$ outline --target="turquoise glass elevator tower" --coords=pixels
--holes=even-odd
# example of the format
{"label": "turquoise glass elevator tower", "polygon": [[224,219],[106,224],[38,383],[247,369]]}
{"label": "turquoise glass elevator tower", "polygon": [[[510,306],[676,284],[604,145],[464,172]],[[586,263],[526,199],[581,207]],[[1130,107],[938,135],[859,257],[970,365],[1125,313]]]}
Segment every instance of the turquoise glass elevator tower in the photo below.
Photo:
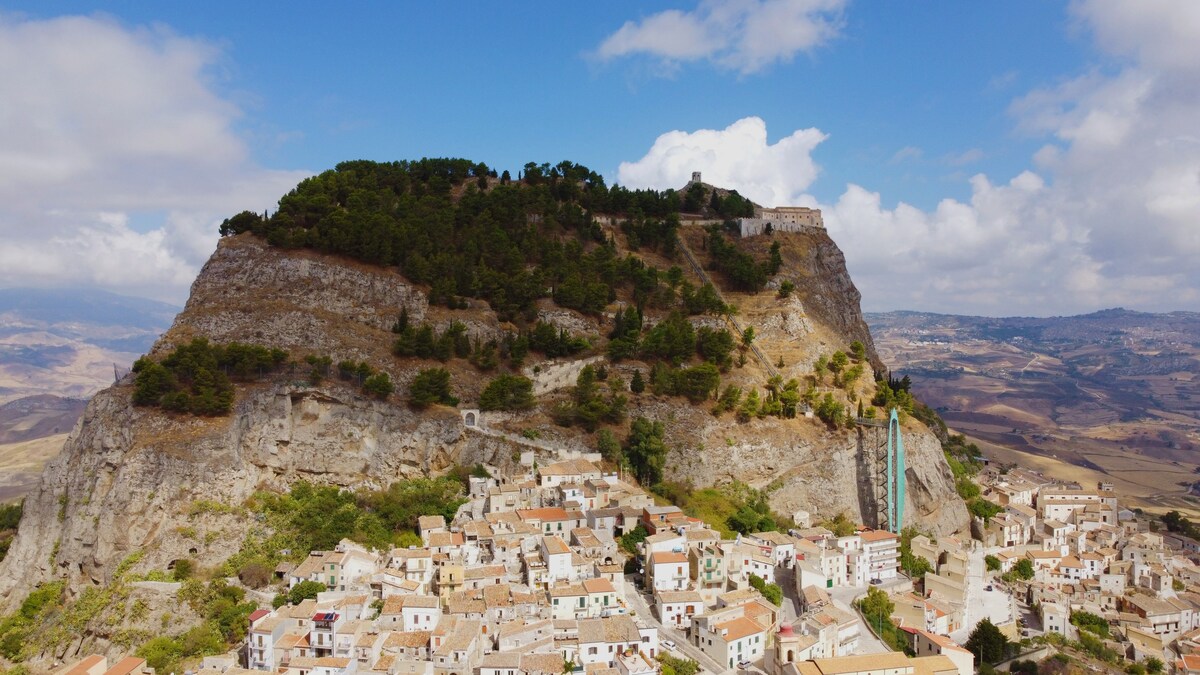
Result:
{"label": "turquoise glass elevator tower", "polygon": [[898,410],[892,408],[888,424],[885,476],[885,496],[888,530],[899,535],[903,525],[906,490],[906,471],[904,447]]}

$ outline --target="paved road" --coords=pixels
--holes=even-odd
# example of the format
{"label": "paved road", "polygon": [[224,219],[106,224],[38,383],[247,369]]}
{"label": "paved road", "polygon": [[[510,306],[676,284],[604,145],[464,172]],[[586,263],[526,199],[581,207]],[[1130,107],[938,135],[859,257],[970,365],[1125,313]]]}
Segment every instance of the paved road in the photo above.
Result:
{"label": "paved road", "polygon": [[993,624],[1000,625],[1013,622],[1019,614],[1016,600],[1000,586],[993,584],[993,591],[986,590],[987,583],[985,556],[989,551],[981,547],[975,547],[969,553],[967,585],[967,597],[962,628],[952,633],[950,637],[960,644],[964,643],[979,622],[987,617]]}
{"label": "paved road", "polygon": [[627,606],[636,613],[638,617],[657,627],[659,631],[660,648],[663,639],[671,639],[676,645],[675,650],[661,649],[675,656],[682,656],[697,661],[703,670],[716,674],[731,673],[736,671],[727,668],[688,642],[686,634],[679,630],[665,625],[660,622],[652,610],[646,597],[638,589],[633,575],[627,575],[625,585],[625,598]]}
{"label": "paved road", "polygon": [[780,614],[780,624],[793,624],[799,616],[800,602],[795,588],[794,575],[794,569],[789,569],[777,567],[775,572],[776,582],[781,588],[783,592],[783,599]]}
{"label": "paved road", "polygon": [[871,654],[884,653],[892,651],[885,643],[875,637],[873,633],[866,627],[858,613],[852,605],[859,598],[865,596],[869,587],[839,586],[828,590],[834,605],[838,608],[854,616],[859,625],[859,631],[860,635],[857,647],[854,651],[855,654]]}

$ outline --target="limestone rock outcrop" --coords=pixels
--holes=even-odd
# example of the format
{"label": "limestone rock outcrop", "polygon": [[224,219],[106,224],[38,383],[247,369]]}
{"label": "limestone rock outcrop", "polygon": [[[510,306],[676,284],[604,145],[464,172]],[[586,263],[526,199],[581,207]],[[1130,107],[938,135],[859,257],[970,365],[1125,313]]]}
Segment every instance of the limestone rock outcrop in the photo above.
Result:
{"label": "limestone rock outcrop", "polygon": [[[442,473],[455,464],[484,463],[504,470],[523,452],[541,452],[555,443],[574,450],[594,446],[593,438],[579,430],[553,427],[547,413],[577,369],[561,362],[538,377],[540,410],[496,417],[496,429],[467,429],[457,411],[443,406],[415,412],[404,404],[402,392],[385,402],[363,395],[355,385],[332,378],[312,386],[303,365],[238,389],[233,414],[218,418],[180,416],[131,405],[131,377],[94,396],[59,457],[48,464],[37,489],[28,497],[18,534],[0,569],[0,592],[9,608],[39,582],[64,577],[73,590],[108,581],[118,563],[135,550],[144,552],[140,567],[162,570],[173,560],[193,557],[201,566],[216,565],[233,553],[256,523],[240,506],[257,490],[282,490],[299,479],[351,487],[382,487],[402,477]],[[366,361],[390,374],[400,393],[420,368],[441,364],[397,359],[390,352],[392,324],[403,307],[412,322],[464,321],[473,337],[499,336],[507,329],[482,302],[454,311],[429,306],[424,290],[393,271],[308,251],[275,249],[247,234],[223,239],[195,282],[187,306],[151,352],[159,355],[196,336],[222,343],[237,340],[287,349],[296,362],[309,354]],[[710,407],[648,394],[631,398],[629,413],[662,420],[668,429],[668,477],[702,486],[734,480],[769,489],[771,502],[781,513],[803,508],[820,517],[840,513],[869,522],[874,518],[868,454],[853,431],[831,432],[815,419],[759,420],[740,425],[731,415],[713,417]],[[777,235],[784,244],[784,278],[794,280],[798,291],[785,302],[768,293],[740,298],[740,320],[759,329],[762,351],[785,362],[784,377],[804,377],[816,357],[862,339],[877,362],[841,252],[823,233]],[[936,439],[917,422],[909,423],[909,520],[938,535],[964,528],[968,519]],[[552,323],[595,336],[609,333],[612,319],[585,317],[550,307],[543,314]],[[445,365],[455,371],[455,394],[470,408],[486,380],[462,359]],[[726,381],[761,388],[765,374],[753,362],[726,375]],[[521,430],[540,428],[541,441],[521,444]],[[628,381],[632,368],[647,368],[635,362],[615,367]]]}

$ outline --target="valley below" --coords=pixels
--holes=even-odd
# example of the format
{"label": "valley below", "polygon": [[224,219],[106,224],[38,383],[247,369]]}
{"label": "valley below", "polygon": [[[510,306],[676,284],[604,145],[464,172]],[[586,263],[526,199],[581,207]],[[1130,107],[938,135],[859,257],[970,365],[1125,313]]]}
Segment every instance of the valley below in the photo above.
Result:
{"label": "valley below", "polygon": [[974,441],[990,461],[1038,469],[1048,476],[1090,485],[1107,480],[1131,505],[1160,513],[1171,509],[1200,514],[1200,498],[1190,494],[1200,468],[1200,313],[1149,314],[1116,309],[1075,317],[1029,318],[985,318],[906,312],[867,315],[879,354],[897,376],[911,376],[918,397],[939,412],[950,428]]}

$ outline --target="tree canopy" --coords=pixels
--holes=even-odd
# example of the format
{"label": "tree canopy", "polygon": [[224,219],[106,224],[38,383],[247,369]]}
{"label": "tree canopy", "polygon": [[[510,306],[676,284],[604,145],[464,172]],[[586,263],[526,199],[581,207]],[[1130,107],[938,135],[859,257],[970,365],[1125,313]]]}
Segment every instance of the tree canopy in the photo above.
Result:
{"label": "tree canopy", "polygon": [[494,171],[467,159],[442,159],[392,162],[350,161],[305,180],[280,199],[276,213],[265,216],[246,211],[225,220],[219,229],[223,236],[251,232],[277,247],[313,249],[342,255],[373,264],[397,267],[409,280],[431,286],[430,301],[452,307],[460,306],[464,297],[485,299],[505,321],[519,314],[532,316],[536,299],[551,296],[559,305],[595,314],[613,299],[614,289],[626,285],[645,298],[657,288],[656,274],[633,257],[619,258],[591,213],[625,214],[628,223],[623,226],[633,248],[648,246],[671,258],[674,254],[680,197],[674,191],[630,190],[617,186],[607,187],[599,174],[575,163],[527,164],[519,181],[490,180]]}
{"label": "tree canopy", "polygon": [[281,368],[287,361],[288,353],[282,350],[234,342],[226,345],[215,345],[203,338],[196,338],[189,343],[176,347],[160,363],[145,355],[135,362],[132,369],[136,375],[133,401],[134,405],[159,407],[176,412],[185,412],[197,415],[216,416],[228,414],[232,408],[234,397],[233,380],[248,381]]}
{"label": "tree canopy", "polygon": [[1009,647],[1009,639],[989,619],[985,618],[973,630],[963,647],[972,652],[981,662],[994,664],[1004,659]]}

